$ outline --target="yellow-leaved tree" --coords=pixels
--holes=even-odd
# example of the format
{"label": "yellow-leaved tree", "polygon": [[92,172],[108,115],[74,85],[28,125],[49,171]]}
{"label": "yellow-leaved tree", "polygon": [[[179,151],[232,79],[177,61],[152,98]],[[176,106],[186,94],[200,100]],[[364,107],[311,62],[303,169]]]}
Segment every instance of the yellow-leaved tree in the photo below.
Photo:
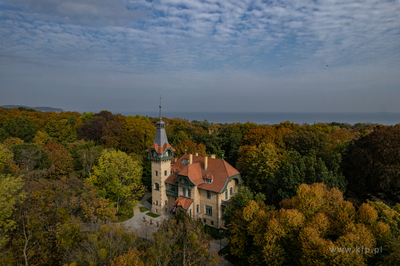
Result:
{"label": "yellow-leaved tree", "polygon": [[140,200],[144,193],[144,187],[141,180],[142,172],[142,167],[139,161],[134,160],[124,152],[115,150],[104,150],[99,158],[98,165],[94,166],[92,174],[87,180],[98,193],[102,197],[108,199],[115,204],[118,212],[120,211],[120,207],[123,206],[123,211],[129,210],[133,209],[137,202]]}

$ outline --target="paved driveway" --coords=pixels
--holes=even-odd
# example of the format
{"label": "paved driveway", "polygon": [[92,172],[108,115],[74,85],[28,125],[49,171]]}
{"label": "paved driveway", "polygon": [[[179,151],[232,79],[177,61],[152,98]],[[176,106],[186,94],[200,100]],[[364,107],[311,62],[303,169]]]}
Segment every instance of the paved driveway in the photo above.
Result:
{"label": "paved driveway", "polygon": [[[130,219],[122,223],[129,227],[133,231],[138,232],[140,236],[148,239],[152,237],[153,232],[157,231],[157,223],[161,223],[165,219],[171,218],[169,215],[162,215],[156,218],[151,217],[145,214],[151,211],[151,204],[146,200],[151,197],[151,192],[145,192],[145,194],[141,201],[138,203],[134,211],[134,216]],[[220,241],[216,240],[215,242],[211,241],[211,250],[218,251],[225,246],[220,247]],[[222,257],[218,256],[220,261],[218,265],[233,266],[230,262],[226,260]],[[140,212],[140,207],[145,207],[149,210],[145,212]],[[227,239],[223,239],[222,244],[227,243]],[[150,223],[144,223],[144,218]]]}

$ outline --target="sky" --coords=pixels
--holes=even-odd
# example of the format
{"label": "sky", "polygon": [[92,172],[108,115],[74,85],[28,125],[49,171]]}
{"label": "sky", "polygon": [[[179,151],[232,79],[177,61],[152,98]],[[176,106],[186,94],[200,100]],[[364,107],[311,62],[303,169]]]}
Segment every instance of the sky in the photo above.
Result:
{"label": "sky", "polygon": [[241,0],[57,0],[0,0],[0,105],[50,106],[73,111],[157,111],[160,94],[164,111],[213,112],[217,111],[298,112],[400,112],[400,0],[342,0],[309,1],[305,0]]}

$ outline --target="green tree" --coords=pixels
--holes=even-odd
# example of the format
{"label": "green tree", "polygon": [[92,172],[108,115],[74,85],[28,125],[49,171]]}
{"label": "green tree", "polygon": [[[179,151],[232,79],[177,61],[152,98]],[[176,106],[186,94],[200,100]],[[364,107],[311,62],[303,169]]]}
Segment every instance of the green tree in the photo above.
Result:
{"label": "green tree", "polygon": [[400,177],[400,126],[377,126],[371,133],[353,141],[349,147],[348,152],[343,161],[344,174],[348,179],[349,183],[348,188],[348,197],[355,199],[358,203],[362,202],[367,198],[371,199],[376,198],[383,200],[391,205],[400,201],[400,185],[399,181]]}
{"label": "green tree", "polygon": [[279,169],[280,165],[280,161],[276,152],[273,144],[262,143],[256,147],[249,148],[248,152],[243,155],[238,162],[237,167],[242,176],[245,183],[250,189],[252,191],[257,193],[260,192],[266,194],[268,201],[273,199],[270,197],[275,189],[275,172]]}
{"label": "green tree", "polygon": [[321,158],[317,158],[315,153],[312,149],[307,156],[302,156],[296,151],[290,152],[286,157],[282,164],[282,167],[276,172],[276,184],[277,192],[280,196],[280,200],[294,197],[298,188],[301,184],[310,184],[323,182],[330,187],[337,187],[343,192],[345,192],[347,181],[340,171],[339,167],[340,159],[340,155],[338,154],[334,155],[336,168],[329,170]]}
{"label": "green tree", "polygon": [[126,206],[128,209],[132,209],[141,198],[144,192],[144,187],[141,181],[142,173],[142,167],[138,161],[135,161],[125,153],[121,151],[112,150],[110,151],[104,150],[99,158],[98,165],[93,167],[93,171],[91,175],[87,180],[95,189],[101,197],[109,199],[112,202],[116,204],[117,212],[118,212],[121,204]]}
{"label": "green tree", "polygon": [[16,224],[15,220],[12,219],[12,215],[14,211],[17,204],[25,199],[25,193],[22,189],[24,183],[21,177],[15,177],[9,174],[0,174],[0,233],[0,261],[5,260],[6,252],[3,248],[8,243],[9,239],[9,233],[15,228]]}

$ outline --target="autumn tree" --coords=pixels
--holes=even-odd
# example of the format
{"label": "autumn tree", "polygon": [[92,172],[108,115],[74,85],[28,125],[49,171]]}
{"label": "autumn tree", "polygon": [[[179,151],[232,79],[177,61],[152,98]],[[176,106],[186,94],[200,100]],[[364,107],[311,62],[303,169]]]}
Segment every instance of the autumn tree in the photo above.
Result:
{"label": "autumn tree", "polygon": [[[235,211],[230,227],[231,253],[244,263],[255,265],[374,265],[395,261],[398,244],[400,211],[400,204],[393,209],[381,202],[366,202],[357,210],[351,202],[344,200],[341,192],[336,188],[329,189],[324,183],[316,183],[312,185],[301,184],[298,188],[295,196],[290,199],[281,202],[281,209],[275,210],[266,207],[262,201],[257,202],[250,200],[246,207]],[[385,252],[381,251],[377,245],[382,245]],[[362,247],[365,251],[360,251]]]}
{"label": "autumn tree", "polygon": [[133,232],[129,232],[127,228],[123,225],[104,224],[96,227],[95,230],[87,232],[83,240],[75,247],[66,251],[62,260],[64,264],[80,266],[89,265],[107,265],[113,258],[121,256],[131,248],[136,245],[137,239],[137,233]]}
{"label": "autumn tree", "polygon": [[63,253],[67,249],[74,248],[83,238],[82,226],[89,225],[93,223],[106,222],[113,218],[115,214],[110,207],[108,201],[97,197],[95,192],[89,185],[72,176],[58,180],[26,180],[24,188],[26,195],[25,200],[17,205],[12,217],[16,222],[16,227],[13,231],[13,236],[7,250],[12,254],[14,264],[37,265],[58,265]]}
{"label": "autumn tree", "polygon": [[141,181],[142,171],[142,167],[137,160],[135,161],[125,153],[121,151],[112,150],[110,151],[104,150],[99,158],[98,165],[94,166],[92,174],[87,180],[98,193],[101,197],[109,199],[112,202],[116,204],[117,213],[121,205],[123,205],[128,209],[132,209],[141,198],[144,192],[144,187]]}
{"label": "autumn tree", "polygon": [[186,140],[182,142],[177,146],[174,148],[176,149],[175,156],[179,158],[180,157],[186,153],[187,154],[195,154],[196,152],[200,155],[198,156],[205,156],[207,155],[206,150],[206,146],[203,144],[197,144],[190,139],[186,139]]}
{"label": "autumn tree", "polygon": [[16,177],[9,174],[0,174],[0,235],[0,263],[2,260],[4,264],[6,264],[6,260],[10,255],[8,251],[4,248],[9,241],[10,237],[10,234],[16,226],[16,222],[13,218],[12,215],[15,209],[15,206],[21,202],[25,200],[25,193],[22,189],[24,183],[21,177]]}
{"label": "autumn tree", "polygon": [[70,153],[68,153],[64,147],[63,148],[61,144],[49,142],[44,148],[48,153],[47,157],[47,161],[54,169],[54,171],[50,174],[49,178],[54,179],[58,179],[62,176],[68,175],[68,174],[72,172],[73,168],[73,160]]}

